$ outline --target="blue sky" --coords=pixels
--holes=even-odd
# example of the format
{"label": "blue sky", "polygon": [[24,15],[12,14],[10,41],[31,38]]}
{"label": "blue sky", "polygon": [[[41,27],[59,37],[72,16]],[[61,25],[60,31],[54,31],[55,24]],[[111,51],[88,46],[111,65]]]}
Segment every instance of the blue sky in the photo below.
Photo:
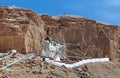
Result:
{"label": "blue sky", "polygon": [[82,16],[96,20],[104,22],[111,24],[118,25],[120,26],[120,0],[0,0],[0,5],[9,6],[15,5],[15,6],[19,7],[32,9],[34,11],[39,14],[47,14],[55,16],[58,15],[62,15],[64,13],[73,15],[77,15]]}

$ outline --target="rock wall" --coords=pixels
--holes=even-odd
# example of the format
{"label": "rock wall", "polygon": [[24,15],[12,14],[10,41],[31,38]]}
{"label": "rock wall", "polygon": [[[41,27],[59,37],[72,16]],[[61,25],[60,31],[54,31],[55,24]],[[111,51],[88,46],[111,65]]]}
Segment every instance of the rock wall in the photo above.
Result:
{"label": "rock wall", "polygon": [[28,9],[24,9],[13,7],[9,7],[1,6],[0,9],[0,52],[4,52],[8,50],[13,49],[13,48],[18,50],[18,51],[22,53],[33,52],[37,52],[37,54],[41,54],[40,53],[42,49],[42,45],[41,44],[42,40],[44,37],[44,28],[43,23],[39,16],[33,12],[34,11]]}
{"label": "rock wall", "polygon": [[[43,47],[42,44],[42,40],[46,38],[45,37],[49,36],[56,41],[66,44],[67,49],[68,49],[71,51],[80,54],[82,58],[83,56],[87,58],[88,57],[105,57],[116,58],[120,57],[120,53],[118,51],[120,48],[120,28],[117,26],[101,23],[93,20],[82,17],[65,15],[61,16],[56,16],[40,15],[40,16],[35,13],[31,10],[27,9],[23,9],[14,7],[9,7],[1,6],[0,9],[0,52],[4,52],[11,49],[16,49],[20,52],[22,53],[35,52],[40,55],[41,51]],[[71,55],[75,56],[73,54],[66,52],[67,55]],[[75,44],[80,46],[67,45],[70,44]]]}
{"label": "rock wall", "polygon": [[[64,42],[66,43],[68,49],[74,52],[80,53],[82,57],[84,54],[88,57],[110,57],[111,59],[114,58],[120,57],[120,54],[117,50],[116,52],[116,48],[120,48],[120,31],[119,27],[107,24],[106,24],[89,19],[83,18],[85,17],[71,16],[67,15],[59,16],[51,17],[53,16],[44,15],[39,16],[41,17],[44,22],[45,26],[46,35],[51,37],[55,40],[57,41]],[[67,44],[78,44],[79,42],[80,46],[81,47],[77,47],[68,45]],[[74,54],[66,53],[69,55],[73,55]],[[79,52],[78,50],[79,48]]]}

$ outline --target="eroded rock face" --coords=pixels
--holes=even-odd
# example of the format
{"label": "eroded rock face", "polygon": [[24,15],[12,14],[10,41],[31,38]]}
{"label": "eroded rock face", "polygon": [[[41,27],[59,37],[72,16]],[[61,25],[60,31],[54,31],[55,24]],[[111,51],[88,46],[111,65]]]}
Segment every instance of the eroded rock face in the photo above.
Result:
{"label": "eroded rock face", "polygon": [[[119,27],[106,24],[102,23],[92,20],[81,17],[72,16],[62,15],[64,16],[54,17],[46,15],[42,15],[40,16],[44,22],[45,26],[46,35],[52,37],[52,39],[57,40],[55,41],[65,42],[67,46],[69,50],[73,51],[78,53],[82,55],[80,56],[84,56],[84,54],[88,57],[106,57],[115,58],[120,57],[120,54],[117,50],[116,52],[116,48],[120,48],[120,31]],[[80,46],[78,47],[72,46],[68,46],[67,44],[78,44],[79,42]],[[69,55],[73,55],[74,54],[66,53]]]}
{"label": "eroded rock face", "polygon": [[42,48],[41,44],[42,40],[44,37],[44,28],[43,23],[39,16],[36,14],[31,10],[27,9],[23,9],[12,7],[7,7],[1,6],[0,9],[0,52],[4,52],[8,50],[13,49],[13,48],[18,50],[18,51],[22,53],[33,52],[37,52],[38,55],[41,52]]}
{"label": "eroded rock face", "polygon": [[[54,17],[46,15],[41,15],[39,16],[32,11],[28,9],[23,9],[12,7],[7,7],[1,6],[0,9],[0,52],[4,52],[11,49],[16,49],[20,52],[22,53],[35,52],[38,54],[40,54],[43,47],[42,44],[42,40],[46,38],[45,37],[49,36],[50,37],[54,40],[56,41],[60,41],[61,43],[65,43],[68,49],[73,52],[77,53],[83,57],[87,58],[90,57],[106,57],[115,58],[120,57],[120,53],[118,51],[120,47],[120,28],[116,26],[105,24],[92,20],[81,17],[64,15],[62,16]],[[73,54],[66,52],[66,55],[70,55],[74,56]],[[77,46],[72,46],[74,45],[79,45]]]}

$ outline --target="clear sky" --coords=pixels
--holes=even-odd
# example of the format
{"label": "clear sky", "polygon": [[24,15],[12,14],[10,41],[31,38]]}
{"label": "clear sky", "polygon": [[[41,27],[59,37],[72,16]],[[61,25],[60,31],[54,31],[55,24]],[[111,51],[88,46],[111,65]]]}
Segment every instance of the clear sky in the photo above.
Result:
{"label": "clear sky", "polygon": [[17,7],[27,8],[31,9],[37,13],[40,14],[47,14],[55,16],[58,15],[62,15],[64,13],[73,15],[77,15],[82,16],[96,20],[104,22],[111,24],[118,25],[120,26],[120,0],[0,0],[0,5],[9,6],[15,5]]}

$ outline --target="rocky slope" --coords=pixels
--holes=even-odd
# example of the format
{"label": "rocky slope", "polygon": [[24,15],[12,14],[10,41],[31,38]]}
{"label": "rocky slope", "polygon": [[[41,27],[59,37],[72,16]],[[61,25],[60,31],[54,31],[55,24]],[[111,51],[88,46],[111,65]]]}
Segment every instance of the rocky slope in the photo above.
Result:
{"label": "rocky slope", "polygon": [[39,66],[39,62],[33,59],[31,60],[26,59],[10,67],[8,68],[10,69],[5,70],[3,76],[0,77],[1,78],[119,78],[120,74],[119,71],[120,73],[120,59],[115,59],[115,60],[110,62],[96,63],[92,63],[84,65],[81,66],[74,69],[68,69],[64,67],[58,67],[51,64],[45,63],[44,64],[44,68],[42,71],[41,68]]}
{"label": "rocky slope", "polygon": [[[81,68],[84,68],[82,69],[89,71],[87,72],[91,73],[92,77],[95,78],[119,78],[120,74],[119,71],[120,73],[120,59],[114,59],[114,60],[110,62],[98,63],[92,63],[85,65],[81,66]],[[86,68],[87,68],[87,69],[86,70]]]}

